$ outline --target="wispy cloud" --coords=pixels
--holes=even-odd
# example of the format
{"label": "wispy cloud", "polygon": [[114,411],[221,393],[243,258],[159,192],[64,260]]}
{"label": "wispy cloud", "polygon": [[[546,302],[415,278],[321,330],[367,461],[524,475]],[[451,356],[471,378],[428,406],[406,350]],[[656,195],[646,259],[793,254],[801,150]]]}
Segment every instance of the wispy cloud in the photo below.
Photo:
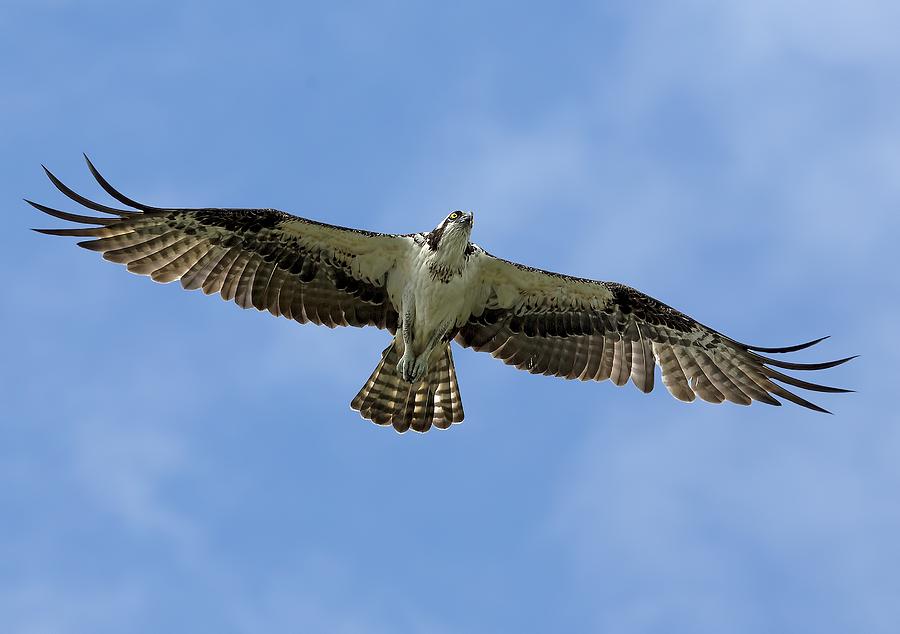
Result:
{"label": "wispy cloud", "polygon": [[3,614],[4,628],[18,634],[65,634],[77,632],[120,632],[131,628],[149,606],[147,594],[140,588],[111,584],[101,588],[69,583],[62,580],[51,580],[45,577],[32,579],[22,579],[16,587],[0,588],[0,610]]}
{"label": "wispy cloud", "polygon": [[[725,410],[713,416],[684,413],[656,421],[620,421],[600,426],[561,479],[561,500],[552,526],[584,583],[596,587],[600,606],[595,615],[597,627],[619,631],[653,631],[675,622],[686,631],[786,631],[804,624],[823,629],[836,622],[867,631],[888,632],[900,614],[883,601],[896,584],[892,570],[900,556],[900,549],[889,545],[900,515],[890,500],[900,478],[889,457],[900,448],[899,435],[887,433],[875,419],[864,425],[866,435],[877,434],[888,449],[872,455],[866,443],[849,441],[856,432],[839,422],[827,426],[774,421],[754,430]],[[779,578],[779,590],[770,589],[762,580],[774,574]]]}
{"label": "wispy cloud", "polygon": [[98,412],[88,416],[76,429],[73,470],[92,500],[126,527],[145,536],[159,536],[184,553],[196,551],[199,546],[197,529],[185,515],[172,507],[167,491],[190,471],[200,456],[190,454],[183,445],[184,439],[162,425],[153,425],[153,418],[146,419],[139,412],[125,412],[111,416],[102,414],[105,408],[101,405]]}

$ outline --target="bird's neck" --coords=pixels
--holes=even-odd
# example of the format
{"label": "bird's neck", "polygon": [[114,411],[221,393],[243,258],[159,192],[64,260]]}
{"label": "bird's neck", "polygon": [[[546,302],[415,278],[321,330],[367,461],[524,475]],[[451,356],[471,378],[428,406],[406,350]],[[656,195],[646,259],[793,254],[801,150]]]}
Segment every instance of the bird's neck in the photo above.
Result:
{"label": "bird's neck", "polygon": [[438,247],[428,252],[428,268],[434,277],[445,282],[462,273],[471,252],[471,247],[467,236],[444,235]]}

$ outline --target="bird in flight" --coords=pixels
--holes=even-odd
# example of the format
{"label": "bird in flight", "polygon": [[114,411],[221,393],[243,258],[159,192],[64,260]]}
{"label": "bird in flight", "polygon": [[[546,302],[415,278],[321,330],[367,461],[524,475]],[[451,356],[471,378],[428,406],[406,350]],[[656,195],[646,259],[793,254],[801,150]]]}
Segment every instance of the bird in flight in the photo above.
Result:
{"label": "bird in flight", "polygon": [[778,370],[813,371],[835,367],[855,357],[819,363],[796,363],[764,355],[803,351],[824,338],[792,346],[766,348],[741,343],[628,286],[553,273],[497,258],[470,241],[474,218],[471,212],[453,211],[431,231],[409,234],[388,234],[334,226],[271,209],[154,207],[136,202],[113,188],[85,155],[88,168],[101,187],[125,209],[101,204],[79,195],[44,168],[51,182],[71,200],[104,216],[77,215],[25,200],[39,211],[84,227],[35,230],[50,235],[90,238],[77,244],[162,284],[179,280],[182,286],[300,322],[329,326],[374,326],[394,336],[371,375],[351,403],[352,408],[379,425],[392,425],[397,432],[445,429],[465,418],[450,343],[491,354],[505,363],[536,374],[625,385],[629,380],[645,394],[654,389],[656,364],[660,366],[662,382],[675,399],[690,402],[698,396],[707,402],[781,405],[775,396],[821,413],[827,411],[782,386],[832,393],[851,391],[803,381]]}

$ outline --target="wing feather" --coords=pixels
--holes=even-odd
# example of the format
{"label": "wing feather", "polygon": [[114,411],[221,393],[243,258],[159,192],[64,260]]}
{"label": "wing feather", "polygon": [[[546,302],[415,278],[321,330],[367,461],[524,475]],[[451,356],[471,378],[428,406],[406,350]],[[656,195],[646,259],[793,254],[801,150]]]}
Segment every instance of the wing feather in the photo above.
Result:
{"label": "wing feather", "polygon": [[227,254],[216,264],[203,282],[202,287],[203,293],[208,295],[217,293],[221,293],[223,299],[231,299],[223,293],[225,283],[228,279],[228,274],[231,270],[234,263],[242,256],[242,252],[239,248],[233,247],[227,250]]}
{"label": "wing feather", "polygon": [[691,352],[706,377],[727,400],[733,403],[744,405],[749,405],[751,400],[712,359],[706,351],[695,347]]}
{"label": "wing feather", "polygon": [[571,363],[569,366],[569,370],[564,377],[570,379],[576,379],[581,377],[585,371],[590,358],[591,350],[592,346],[590,337],[580,337],[574,339],[575,345],[575,349],[571,356]]}
{"label": "wing feather", "polygon": [[275,316],[281,316],[280,305],[280,296],[287,277],[281,269],[276,266],[274,267],[264,295],[264,308],[260,310],[267,310]]}
{"label": "wing feather", "polygon": [[127,266],[128,270],[134,273],[146,275],[151,275],[161,268],[170,263],[193,246],[197,242],[189,236],[177,236],[174,240],[167,245],[137,259],[130,261]]}
{"label": "wing feather", "polygon": [[626,336],[623,335],[616,338],[613,349],[614,349],[610,379],[616,386],[622,386],[626,384],[631,374],[632,353],[631,342]]}
{"label": "wing feather", "polygon": [[691,402],[695,400],[696,395],[690,388],[687,377],[683,368],[675,354],[673,347],[667,343],[654,343],[654,348],[661,370],[664,385],[675,398],[685,402]]}
{"label": "wing feather", "polygon": [[619,336],[609,333],[603,337],[604,341],[603,348],[603,353],[596,371],[592,378],[596,381],[602,381],[610,379],[613,371],[613,367],[616,353],[616,346]]}
{"label": "wing feather", "polygon": [[245,309],[253,307],[252,294],[252,288],[256,274],[263,262],[257,255],[251,253],[246,264],[237,283],[234,300],[238,305]]}
{"label": "wing feather", "polygon": [[205,254],[195,262],[185,274],[181,278],[182,287],[188,290],[194,290],[202,288],[204,283],[217,264],[227,255],[228,250],[222,247],[210,246]]}
{"label": "wing feather", "polygon": [[398,259],[407,253],[412,240],[407,236],[390,235],[340,227],[297,217],[274,209],[186,209],[155,207],[137,202],[113,188],[85,156],[90,171],[101,187],[113,198],[130,209],[120,209],[94,202],[71,189],[45,168],[48,178],[61,193],[85,208],[113,217],[97,217],[75,214],[26,200],[34,208],[60,220],[94,226],[70,229],[39,229],[44,234],[93,238],[77,243],[84,248],[102,253],[105,259],[126,265],[128,270],[163,283],[179,280],[186,290],[200,289],[206,294],[217,293],[245,308],[254,307],[304,323],[308,321],[333,327],[338,325],[373,326],[395,330],[397,318],[385,288],[387,273]]}
{"label": "wing feather", "polygon": [[192,247],[163,267],[153,272],[152,277],[155,281],[162,282],[168,282],[183,279],[183,277],[211,248],[209,244],[202,241],[196,241]]}
{"label": "wing feather", "polygon": [[584,368],[578,377],[582,381],[595,380],[601,365],[603,359],[606,340],[605,336],[587,336],[588,344],[587,360]]}
{"label": "wing feather", "polygon": [[766,357],[759,353],[789,353],[809,348],[825,338],[792,346],[769,348],[749,345],[736,341],[657,300],[624,285],[572,277],[515,264],[477,250],[483,283],[474,316],[457,332],[456,339],[461,345],[484,351],[520,369],[574,379],[602,381],[607,379],[619,386],[630,381],[644,393],[654,389],[656,364],[660,365],[663,384],[675,398],[689,403],[698,397],[713,404],[727,401],[747,405],[755,401],[780,406],[776,396],[816,411],[827,411],[775,383],[818,392],[844,392],[849,391],[797,379],[773,368],[808,371],[828,369],[843,364],[854,357],[819,363],[798,363]]}
{"label": "wing feather", "polygon": [[236,300],[240,281],[246,268],[249,264],[253,254],[245,251],[240,251],[237,258],[233,262],[225,275],[225,279],[221,291],[222,298],[228,301],[234,300],[240,307],[240,303]]}
{"label": "wing feather", "polygon": [[655,359],[650,340],[644,337],[640,322],[634,322],[636,331],[639,339],[633,347],[633,358],[631,378],[636,387],[644,393],[648,393],[652,391],[654,387],[655,365]]}

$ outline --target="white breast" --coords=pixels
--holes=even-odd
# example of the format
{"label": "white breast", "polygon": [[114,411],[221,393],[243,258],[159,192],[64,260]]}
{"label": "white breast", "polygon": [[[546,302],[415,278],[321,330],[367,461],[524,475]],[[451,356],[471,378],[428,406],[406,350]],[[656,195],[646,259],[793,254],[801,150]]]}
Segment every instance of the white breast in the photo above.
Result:
{"label": "white breast", "polygon": [[[471,314],[477,291],[477,257],[463,264],[460,274],[450,276],[446,282],[435,278],[433,267],[442,263],[436,261],[434,251],[422,248],[408,261],[393,271],[388,280],[388,292],[398,312],[411,311],[414,325],[413,347],[423,346],[437,329],[443,325],[459,326],[466,322]],[[411,300],[412,306],[404,303],[404,299]]]}

